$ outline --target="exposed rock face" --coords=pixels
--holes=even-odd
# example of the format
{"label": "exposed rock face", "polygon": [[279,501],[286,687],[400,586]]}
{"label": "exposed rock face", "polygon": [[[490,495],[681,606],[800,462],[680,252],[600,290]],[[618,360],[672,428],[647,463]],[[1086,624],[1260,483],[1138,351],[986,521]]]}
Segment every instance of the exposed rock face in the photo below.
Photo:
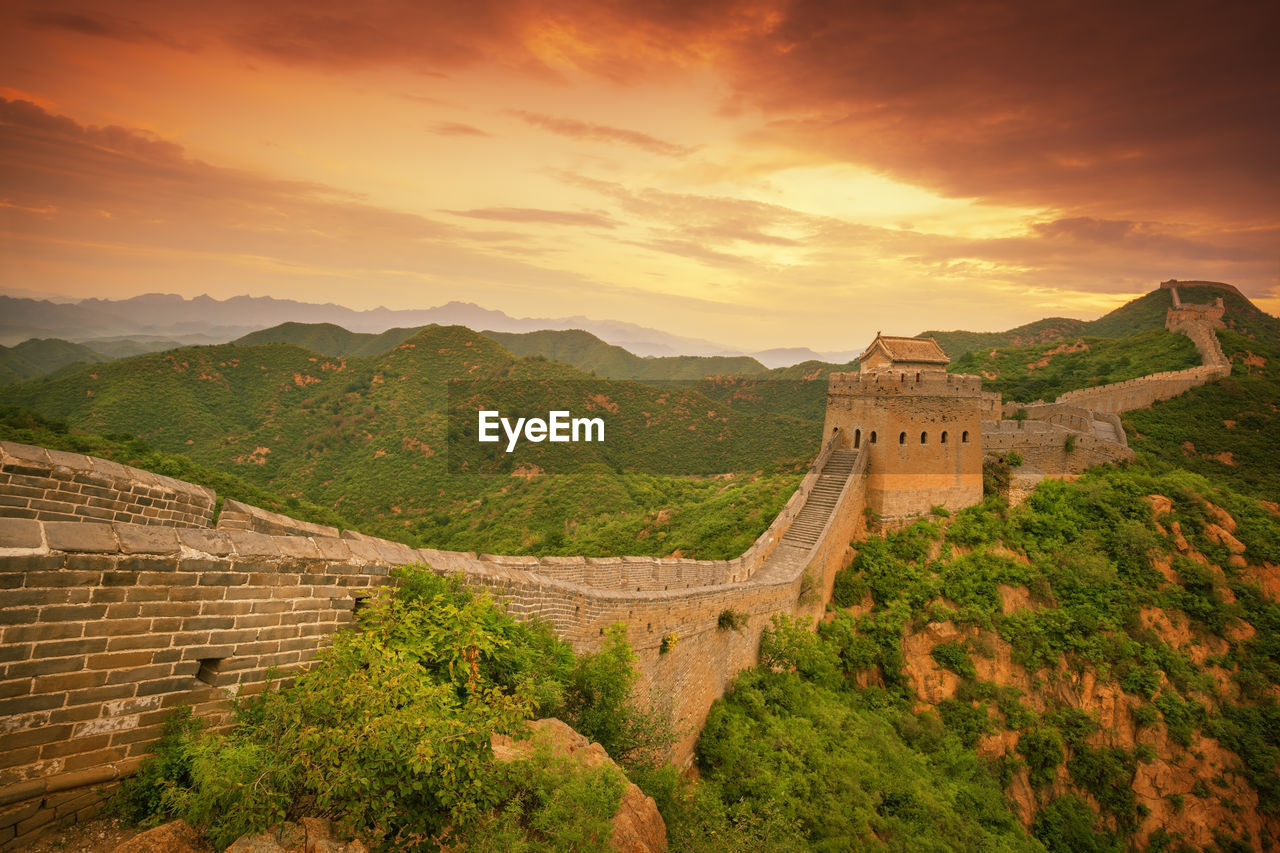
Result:
{"label": "exposed rock face", "polygon": [[318,818],[303,818],[297,823],[285,822],[265,832],[242,836],[233,843],[224,853],[368,853],[367,847],[358,840],[346,842],[332,838],[330,821]]}
{"label": "exposed rock face", "polygon": [[[534,721],[530,725],[533,734],[529,740],[515,741],[506,736],[496,735],[491,739],[495,760],[502,762],[518,761],[532,756],[538,743],[549,745],[557,754],[565,756],[587,768],[616,765],[600,744],[591,742],[560,720],[551,718]],[[611,849],[620,853],[661,853],[667,849],[666,827],[654,800],[643,793],[635,784],[628,781],[613,822]]]}
{"label": "exposed rock face", "polygon": [[184,820],[175,820],[142,833],[116,847],[112,853],[212,853],[213,848],[189,825]]}
{"label": "exposed rock face", "polygon": [[[1087,666],[1068,666],[1065,660],[1049,670],[1030,673],[1013,658],[1012,647],[993,631],[947,622],[933,622],[908,630],[902,637],[903,669],[914,691],[918,710],[955,698],[962,679],[939,666],[930,653],[941,643],[959,642],[969,649],[977,680],[1020,690],[1022,703],[1040,716],[1061,708],[1081,709],[1099,724],[1085,740],[1093,748],[1112,747],[1151,755],[1137,761],[1131,785],[1143,812],[1133,838],[1141,849],[1159,829],[1198,849],[1216,845],[1215,831],[1230,827],[1230,834],[1257,847],[1278,834],[1276,817],[1259,812],[1258,794],[1247,780],[1241,757],[1202,731],[1191,734],[1189,745],[1173,739],[1163,719],[1151,720],[1150,699],[1123,690],[1113,674]],[[1173,519],[1174,502],[1162,495],[1147,495],[1156,529],[1169,540],[1174,555],[1155,549],[1148,556],[1168,586],[1183,582],[1172,564],[1178,557],[1200,564],[1223,602],[1234,602],[1227,571],[1258,583],[1264,593],[1280,601],[1280,566],[1249,559],[1246,546],[1237,536],[1237,522],[1225,509],[1203,500],[1207,523],[1194,536]],[[1234,617],[1215,635],[1178,610],[1147,605],[1138,612],[1139,629],[1155,634],[1168,648],[1186,657],[1214,681],[1212,687],[1180,688],[1189,700],[1200,703],[1213,714],[1220,702],[1238,700],[1239,693],[1227,652],[1253,637],[1257,629],[1246,620]],[[1096,810],[1099,804],[1073,780],[1065,764],[1058,764],[1054,778],[1038,790],[1030,785],[1027,770],[1016,770],[1006,791],[1022,822],[1029,827],[1045,803],[1066,793],[1083,793]],[[988,709],[997,726],[978,741],[978,754],[988,758],[1016,754],[1021,733],[1001,726],[1001,716],[992,708]],[[1038,601],[1025,586],[999,585],[998,590],[1004,615],[1053,605]],[[1221,565],[1197,550],[1199,536],[1225,550]],[[1174,687],[1161,672],[1157,692],[1174,692]]]}

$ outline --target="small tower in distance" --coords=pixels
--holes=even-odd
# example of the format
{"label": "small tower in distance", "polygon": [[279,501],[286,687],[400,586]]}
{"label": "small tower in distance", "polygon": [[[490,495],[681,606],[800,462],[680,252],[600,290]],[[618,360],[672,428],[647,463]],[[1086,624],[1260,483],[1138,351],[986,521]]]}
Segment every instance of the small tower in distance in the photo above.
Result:
{"label": "small tower in distance", "polygon": [[890,337],[878,334],[862,355],[859,372],[830,374],[824,436],[837,431],[842,447],[868,450],[866,504],[885,521],[892,522],[927,512],[936,505],[954,511],[982,500],[982,424],[984,401],[980,377],[946,373],[949,359],[933,338]]}

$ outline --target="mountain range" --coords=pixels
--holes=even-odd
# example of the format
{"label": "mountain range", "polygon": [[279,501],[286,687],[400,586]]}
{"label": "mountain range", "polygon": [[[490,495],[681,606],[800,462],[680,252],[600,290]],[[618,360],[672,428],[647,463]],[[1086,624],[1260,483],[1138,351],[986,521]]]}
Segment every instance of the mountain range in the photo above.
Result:
{"label": "mountain range", "polygon": [[[582,329],[640,356],[701,355],[748,355],[722,343],[680,336],[631,323],[578,316],[551,318],[514,318],[501,311],[456,301],[429,309],[395,310],[382,307],[361,311],[330,303],[320,304],[263,296],[239,296],[221,300],[204,295],[188,299],[178,295],[153,293],[120,300],[91,298],[69,303],[0,294],[0,343],[9,347],[32,338],[59,338],[79,343],[105,338],[161,338],[181,344],[225,343],[255,331],[284,323],[333,324],[354,332],[378,334],[397,328],[414,328],[432,324],[457,325],[506,333]],[[765,350],[758,357],[766,367],[784,366],[809,359],[848,361],[859,353],[818,353],[803,347]]]}

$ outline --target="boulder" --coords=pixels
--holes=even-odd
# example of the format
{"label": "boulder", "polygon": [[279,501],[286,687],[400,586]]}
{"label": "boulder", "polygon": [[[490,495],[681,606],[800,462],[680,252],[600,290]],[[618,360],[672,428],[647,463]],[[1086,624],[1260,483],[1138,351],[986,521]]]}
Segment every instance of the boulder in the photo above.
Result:
{"label": "boulder", "polygon": [[113,853],[212,853],[212,847],[188,824],[183,820],[175,820],[146,831],[115,847]]}
{"label": "boulder", "polygon": [[[551,718],[530,722],[531,738],[518,742],[504,735],[493,735],[492,743],[495,760],[499,762],[512,762],[533,756],[537,743],[545,743],[557,754],[565,756],[587,768],[595,768],[602,765],[617,766],[599,743],[593,743],[560,720]],[[634,783],[627,781],[613,824],[613,833],[609,847],[618,853],[661,853],[667,849],[666,827],[654,800],[643,793]]]}
{"label": "boulder", "polygon": [[265,832],[245,835],[235,841],[224,853],[368,853],[366,846],[358,840],[344,841],[332,838],[332,826],[327,819],[304,817],[298,823],[285,822]]}

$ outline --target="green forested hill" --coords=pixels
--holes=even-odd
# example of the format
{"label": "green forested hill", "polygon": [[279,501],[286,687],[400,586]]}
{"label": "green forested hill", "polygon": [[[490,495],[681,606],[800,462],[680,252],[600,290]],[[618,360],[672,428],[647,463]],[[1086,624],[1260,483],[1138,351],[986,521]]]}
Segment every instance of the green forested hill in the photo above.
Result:
{"label": "green forested hill", "polygon": [[1201,358],[1192,341],[1184,335],[1170,332],[1162,328],[1154,328],[1121,338],[1083,337],[1057,343],[969,352],[951,362],[948,371],[982,376],[984,390],[1001,392],[1006,401],[1030,402],[1036,400],[1050,401],[1067,391],[1131,379],[1159,372],[1199,366]]}
{"label": "green forested hill", "polygon": [[[815,453],[820,427],[785,412],[739,412],[686,386],[671,389],[593,378],[555,361],[515,358],[494,342],[462,327],[427,327],[389,351],[367,358],[326,357],[289,344],[188,348],[95,366],[5,388],[0,398],[93,433],[128,433],[161,449],[237,475],[257,486],[324,505],[365,531],[438,547],[549,553],[680,552],[700,556],[734,556],[750,543],[786,500],[800,470]],[[521,444],[512,455],[474,440],[477,407],[492,406],[507,415],[545,416],[551,408],[606,420],[604,444]],[[684,509],[711,500],[720,508],[710,524]],[[628,475],[602,490],[584,485],[621,474]],[[738,472],[728,480],[707,477]]]}
{"label": "green forested hill", "polygon": [[1082,334],[1086,325],[1084,321],[1066,318],[1047,318],[1001,332],[937,331],[926,331],[916,336],[923,338],[934,337],[947,355],[954,360],[970,352],[1001,347],[1018,347],[1058,341]]}
{"label": "green forested hill", "polygon": [[506,333],[487,331],[481,332],[518,356],[540,356],[571,365],[585,372],[608,378],[660,381],[669,380],[697,380],[708,376],[731,375],[758,375],[768,372],[764,366],[751,357],[701,356],[640,357],[620,347],[612,345],[583,330],[543,330],[526,333]]}
{"label": "green forested hill", "polygon": [[[1173,305],[1169,290],[1157,289],[1135,299],[1095,320],[1085,321],[1063,318],[1050,318],[1033,322],[1004,332],[980,333],[964,331],[925,331],[917,337],[935,337],[944,350],[954,361],[968,353],[1069,341],[1081,337],[1121,338],[1164,327],[1167,310]],[[1264,313],[1232,288],[1209,282],[1185,282],[1177,285],[1182,304],[1211,304],[1221,296],[1227,309],[1226,322],[1231,329],[1252,335],[1280,335],[1280,321]]]}
{"label": "green forested hill", "polygon": [[332,323],[306,323],[288,322],[273,327],[252,332],[234,341],[236,345],[249,346],[277,343],[291,344],[327,356],[371,356],[386,352],[428,327],[394,328],[381,333],[367,333],[353,332]]}
{"label": "green forested hill", "polygon": [[68,365],[78,363],[92,364],[106,361],[107,357],[86,346],[55,338],[27,340],[12,347],[0,346],[0,384],[6,384],[51,373]]}

